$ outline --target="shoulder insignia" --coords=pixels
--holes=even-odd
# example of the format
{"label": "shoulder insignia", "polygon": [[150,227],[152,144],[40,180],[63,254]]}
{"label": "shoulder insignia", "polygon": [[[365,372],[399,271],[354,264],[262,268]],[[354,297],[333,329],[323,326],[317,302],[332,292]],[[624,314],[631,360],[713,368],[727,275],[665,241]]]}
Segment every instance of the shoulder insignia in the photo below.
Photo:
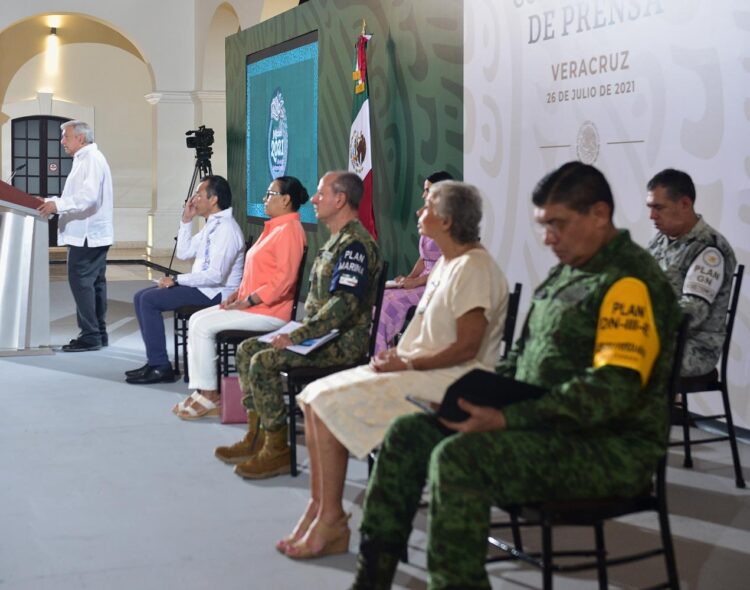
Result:
{"label": "shoulder insignia", "polygon": [[724,280],[724,256],[718,248],[712,247],[707,247],[698,254],[689,267],[684,280],[682,291],[683,295],[692,295],[700,298],[712,304],[718,294]]}
{"label": "shoulder insignia", "polygon": [[639,373],[642,385],[647,383],[660,349],[660,343],[653,315],[653,310],[648,289],[642,281],[633,277],[626,277],[615,282],[608,290],[600,307],[594,352],[593,364],[595,368],[611,365],[629,368]]}

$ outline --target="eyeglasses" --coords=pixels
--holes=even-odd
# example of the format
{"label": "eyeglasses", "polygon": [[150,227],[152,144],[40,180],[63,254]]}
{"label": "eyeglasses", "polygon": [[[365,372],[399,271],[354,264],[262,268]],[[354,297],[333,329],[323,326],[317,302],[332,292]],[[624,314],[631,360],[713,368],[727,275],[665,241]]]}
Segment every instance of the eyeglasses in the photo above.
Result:
{"label": "eyeglasses", "polygon": [[271,190],[265,192],[264,200],[267,199],[272,196],[282,195],[284,193],[276,191],[269,191]]}

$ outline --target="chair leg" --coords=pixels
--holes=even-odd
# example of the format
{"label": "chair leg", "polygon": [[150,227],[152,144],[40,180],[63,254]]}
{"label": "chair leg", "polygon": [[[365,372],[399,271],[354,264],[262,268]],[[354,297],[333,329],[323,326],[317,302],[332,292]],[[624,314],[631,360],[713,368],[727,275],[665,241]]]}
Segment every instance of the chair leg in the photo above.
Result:
{"label": "chair leg", "polygon": [[682,400],[683,436],[684,460],[682,465],[686,468],[692,468],[693,464],[691,452],[691,446],[689,424],[690,421],[688,407],[688,393],[681,393]]}
{"label": "chair leg", "polygon": [[513,541],[515,547],[519,552],[523,552],[523,546],[521,532],[521,528],[519,522],[518,516],[516,512],[510,512],[511,529]]}
{"label": "chair leg", "polygon": [[176,311],[173,316],[173,328],[174,370],[175,375],[180,376],[179,346],[179,324]]}
{"label": "chair leg", "polygon": [[295,397],[297,392],[295,388],[290,385],[288,386],[289,392],[289,404],[288,408],[289,418],[289,440],[290,452],[291,474],[294,478],[298,476],[296,444],[296,401]]}
{"label": "chair leg", "polygon": [[672,590],[679,590],[680,585],[675,556],[667,508],[666,504],[663,500],[659,503],[658,512],[663,549],[665,560],[665,564],[667,572],[669,588]]}
{"label": "chair leg", "polygon": [[732,455],[735,474],[736,487],[741,488],[745,488],[746,486],[742,471],[736,438],[736,434],[732,416],[729,398],[726,383],[723,383],[721,390],[727,428]]}
{"label": "chair leg", "polygon": [[553,586],[552,555],[552,528],[548,521],[542,522],[542,563],[543,585],[543,590],[552,590]]}
{"label": "chair leg", "polygon": [[216,341],[215,345],[216,349],[216,366],[217,386],[217,390],[221,395],[221,382],[223,374],[222,359],[222,353],[223,343]]}
{"label": "chair leg", "polygon": [[219,358],[221,365],[221,375],[225,377],[229,375],[229,347],[230,345],[226,342],[222,342]]}
{"label": "chair leg", "polygon": [[183,379],[185,383],[189,383],[189,372],[187,352],[188,331],[187,324],[187,320],[183,320],[183,328],[182,351],[183,357],[184,375]]}
{"label": "chair leg", "polygon": [[607,590],[608,586],[608,579],[606,557],[606,553],[603,522],[599,521],[594,526],[596,549],[596,555],[598,576],[599,590]]}

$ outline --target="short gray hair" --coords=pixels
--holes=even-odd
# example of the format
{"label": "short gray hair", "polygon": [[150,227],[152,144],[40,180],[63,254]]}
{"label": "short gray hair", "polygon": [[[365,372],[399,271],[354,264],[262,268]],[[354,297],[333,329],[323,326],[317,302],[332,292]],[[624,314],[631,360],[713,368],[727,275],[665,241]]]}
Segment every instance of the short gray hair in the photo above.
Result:
{"label": "short gray hair", "polygon": [[331,185],[334,191],[346,194],[347,198],[347,203],[352,210],[357,211],[364,192],[364,186],[362,181],[358,175],[352,172],[344,171],[332,171],[331,173],[337,175]]}
{"label": "short gray hair", "polygon": [[461,244],[467,244],[479,241],[479,226],[482,216],[482,201],[479,191],[475,186],[459,181],[446,180],[433,184],[430,188],[430,193],[437,197],[436,208],[437,215],[444,219],[450,218],[451,224],[449,231],[450,236],[457,242]]}
{"label": "short gray hair", "polygon": [[94,143],[94,134],[92,129],[86,122],[79,120],[71,120],[61,124],[60,128],[63,130],[71,126],[75,135],[84,135],[84,139],[86,144]]}

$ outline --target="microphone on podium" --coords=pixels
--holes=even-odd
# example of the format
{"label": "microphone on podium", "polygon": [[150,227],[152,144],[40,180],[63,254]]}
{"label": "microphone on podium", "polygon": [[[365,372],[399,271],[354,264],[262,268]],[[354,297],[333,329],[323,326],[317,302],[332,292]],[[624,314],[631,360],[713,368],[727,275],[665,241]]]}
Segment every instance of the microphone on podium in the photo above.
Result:
{"label": "microphone on podium", "polygon": [[25,168],[26,168],[26,164],[21,164],[21,165],[14,169],[11,174],[7,181],[8,184],[10,184],[17,173]]}

